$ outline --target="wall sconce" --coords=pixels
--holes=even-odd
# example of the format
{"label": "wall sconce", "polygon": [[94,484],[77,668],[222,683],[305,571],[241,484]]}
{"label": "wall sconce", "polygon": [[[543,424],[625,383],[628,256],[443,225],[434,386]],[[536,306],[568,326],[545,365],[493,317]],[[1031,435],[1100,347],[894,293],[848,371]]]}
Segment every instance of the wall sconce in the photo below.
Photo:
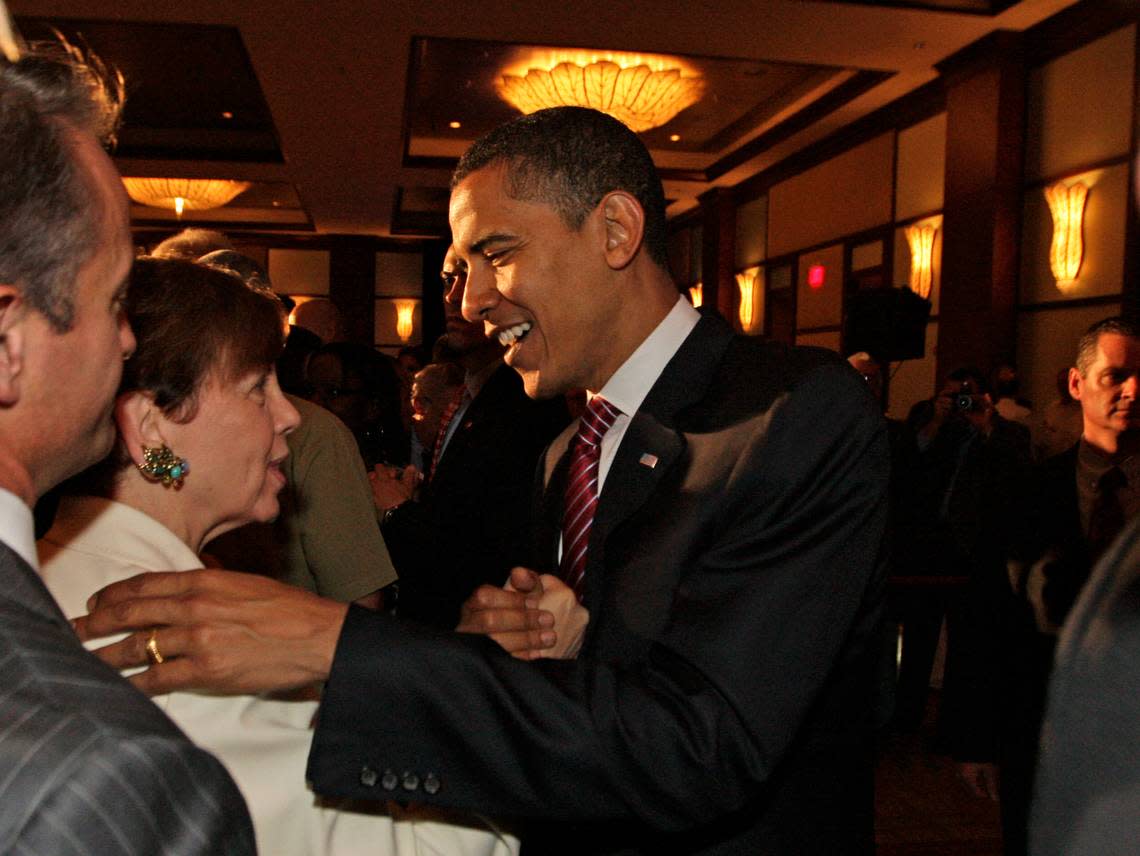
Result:
{"label": "wall sconce", "polygon": [[1075,284],[1083,258],[1083,244],[1082,235],[1083,215],[1089,188],[1080,181],[1071,185],[1058,183],[1045,188],[1044,193],[1052,214],[1054,229],[1050,252],[1050,264],[1058,289],[1066,290]]}
{"label": "wall sconce", "polygon": [[907,227],[905,233],[910,249],[910,289],[921,298],[929,299],[933,282],[933,248],[936,234],[938,230],[936,226],[926,224]]}
{"label": "wall sconce", "polygon": [[757,325],[755,309],[758,289],[761,285],[761,267],[753,267],[736,274],[736,280],[740,293],[739,318],[742,330],[746,333],[752,333]]}
{"label": "wall sconce", "polygon": [[395,301],[397,317],[396,328],[396,332],[401,341],[406,342],[410,340],[413,332],[413,317],[415,308],[417,301],[413,299],[399,299]]}
{"label": "wall sconce", "polygon": [[698,282],[688,289],[691,302],[694,307],[700,307],[703,302],[703,283]]}

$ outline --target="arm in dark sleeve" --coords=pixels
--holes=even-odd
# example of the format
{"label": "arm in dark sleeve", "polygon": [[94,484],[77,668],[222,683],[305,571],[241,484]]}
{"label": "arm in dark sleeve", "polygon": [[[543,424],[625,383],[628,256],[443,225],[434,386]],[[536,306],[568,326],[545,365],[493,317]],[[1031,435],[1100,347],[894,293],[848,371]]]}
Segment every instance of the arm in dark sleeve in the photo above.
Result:
{"label": "arm in dark sleeve", "polygon": [[887,454],[883,421],[847,366],[830,366],[815,372],[757,423],[734,465],[717,473],[709,500],[721,509],[690,539],[691,559],[685,560],[659,544],[644,545],[669,561],[686,561],[661,633],[645,643],[646,654],[624,664],[585,654],[575,661],[524,662],[512,659],[486,639],[436,633],[352,610],[344,626],[310,756],[309,775],[319,794],[375,798],[390,784],[408,798],[508,815],[597,820],[636,817],[664,831],[702,824],[754,797],[804,728],[825,707],[855,718],[870,710],[833,705],[830,695],[844,681],[843,672],[871,636],[867,593],[878,586],[886,512]]}

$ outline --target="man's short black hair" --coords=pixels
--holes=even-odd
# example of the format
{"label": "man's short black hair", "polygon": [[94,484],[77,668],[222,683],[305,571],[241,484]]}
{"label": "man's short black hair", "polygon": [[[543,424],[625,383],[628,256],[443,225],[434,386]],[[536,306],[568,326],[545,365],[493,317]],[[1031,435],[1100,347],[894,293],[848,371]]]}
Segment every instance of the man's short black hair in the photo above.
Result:
{"label": "man's short black hair", "polygon": [[475,142],[462,157],[451,179],[453,188],[473,172],[502,162],[507,167],[507,189],[512,198],[551,204],[569,228],[577,230],[606,194],[619,189],[636,197],[645,214],[644,243],[651,259],[662,267],[667,267],[667,243],[664,192],[659,175],[645,146],[634,132],[617,120],[598,111],[577,107],[563,107],[541,110],[499,126]]}
{"label": "man's short black hair", "polygon": [[1140,325],[1131,319],[1120,316],[1113,316],[1099,321],[1090,326],[1079,340],[1076,359],[1076,366],[1081,376],[1086,377],[1089,368],[1095,360],[1100,337],[1105,334],[1117,334],[1140,340]]}

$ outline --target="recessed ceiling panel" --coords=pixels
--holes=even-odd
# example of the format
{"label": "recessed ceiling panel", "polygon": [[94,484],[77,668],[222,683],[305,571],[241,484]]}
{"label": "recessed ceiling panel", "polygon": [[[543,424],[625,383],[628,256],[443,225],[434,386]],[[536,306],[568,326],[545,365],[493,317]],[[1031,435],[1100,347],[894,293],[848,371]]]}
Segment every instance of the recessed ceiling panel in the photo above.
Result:
{"label": "recessed ceiling panel", "polygon": [[27,40],[53,39],[53,27],[74,43],[85,44],[109,64],[121,70],[127,82],[127,100],[116,153],[120,157],[279,163],[283,160],[271,116],[237,28],[217,26],[21,18],[17,24]]}

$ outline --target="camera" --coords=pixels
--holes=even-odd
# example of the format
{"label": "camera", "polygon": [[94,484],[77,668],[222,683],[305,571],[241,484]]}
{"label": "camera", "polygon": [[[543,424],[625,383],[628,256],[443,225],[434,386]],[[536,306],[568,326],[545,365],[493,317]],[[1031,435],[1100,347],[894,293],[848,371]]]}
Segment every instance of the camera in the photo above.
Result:
{"label": "camera", "polygon": [[953,397],[953,410],[958,413],[963,413],[978,412],[984,410],[984,403],[981,396],[977,394],[972,385],[969,381],[964,381],[959,390]]}

